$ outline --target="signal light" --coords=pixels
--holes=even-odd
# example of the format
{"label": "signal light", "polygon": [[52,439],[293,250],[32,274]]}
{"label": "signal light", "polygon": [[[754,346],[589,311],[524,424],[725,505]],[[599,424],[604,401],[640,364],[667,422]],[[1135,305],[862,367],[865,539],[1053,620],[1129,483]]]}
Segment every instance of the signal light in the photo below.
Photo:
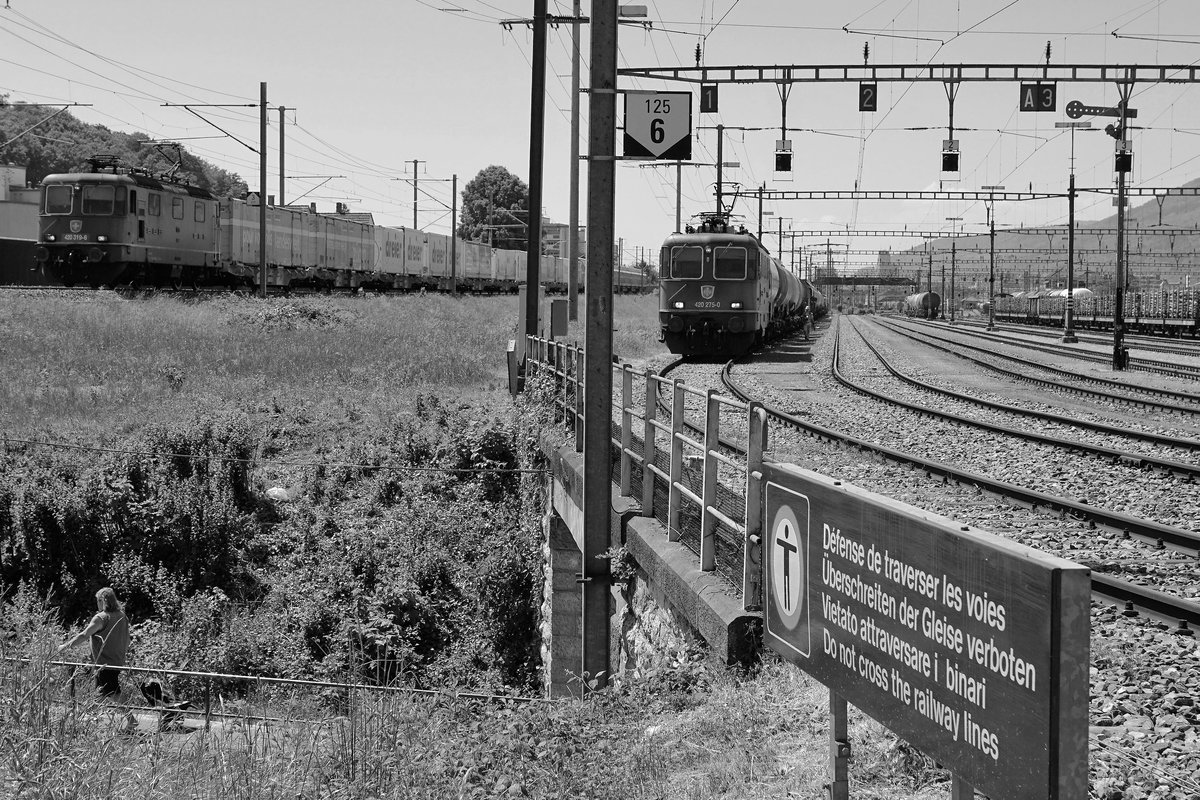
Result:
{"label": "signal light", "polygon": [[944,172],[959,172],[959,153],[953,152],[942,152],[941,170]]}
{"label": "signal light", "polygon": [[1132,169],[1132,164],[1133,152],[1116,152],[1114,162],[1114,172],[1121,173],[1129,173]]}
{"label": "signal light", "polygon": [[792,153],[788,152],[776,152],[775,157],[775,172],[790,172],[792,169]]}

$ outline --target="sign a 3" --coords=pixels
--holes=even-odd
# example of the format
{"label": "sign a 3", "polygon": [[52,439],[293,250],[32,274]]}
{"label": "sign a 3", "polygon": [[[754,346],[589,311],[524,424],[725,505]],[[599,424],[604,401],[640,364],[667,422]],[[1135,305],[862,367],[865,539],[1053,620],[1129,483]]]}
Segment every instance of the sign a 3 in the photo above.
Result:
{"label": "sign a 3", "polygon": [[629,158],[640,158],[674,160],[691,160],[691,109],[692,97],[690,92],[626,91],[625,99],[624,157]]}
{"label": "sign a 3", "polygon": [[1023,112],[1033,112],[1056,111],[1057,86],[1053,83],[1022,83],[1020,89],[1020,101],[1019,110]]}

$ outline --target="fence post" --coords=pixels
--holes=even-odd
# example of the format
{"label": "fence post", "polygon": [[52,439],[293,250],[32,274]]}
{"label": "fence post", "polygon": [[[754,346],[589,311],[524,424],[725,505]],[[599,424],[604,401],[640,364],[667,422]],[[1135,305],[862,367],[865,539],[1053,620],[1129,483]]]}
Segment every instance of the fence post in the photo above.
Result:
{"label": "fence post", "polygon": [[204,698],[204,709],[205,731],[210,730],[211,722],[211,678],[205,679]]}
{"label": "fence post", "polygon": [[762,606],[762,567],[761,563],[762,515],[762,478],[763,452],[767,446],[767,427],[765,410],[759,402],[751,402],[748,411],[748,422],[747,473],[745,499],[745,532],[743,566],[743,610],[759,610]]}
{"label": "fence post", "polygon": [[577,453],[583,452],[584,442],[584,390],[583,383],[580,378],[580,365],[583,361],[583,349],[577,345],[573,346],[574,354],[573,364],[574,406],[573,414],[575,435],[575,449]]}
{"label": "fence post", "polygon": [[683,432],[683,422],[685,407],[685,397],[682,378],[672,380],[673,394],[670,445],[670,461],[669,470],[670,482],[668,496],[668,541],[678,541],[680,537],[680,517],[681,493],[678,488],[682,480]]}
{"label": "fence post", "polygon": [[715,454],[719,444],[719,431],[720,409],[716,389],[707,390],[704,442],[701,504],[700,547],[700,566],[702,571],[713,571],[715,567],[715,532],[717,521],[711,510],[716,504],[718,480],[718,462]]}
{"label": "fence post", "polygon": [[649,467],[654,464],[657,451],[655,421],[657,409],[657,382],[653,371],[648,370],[644,372],[646,390],[644,416],[642,474],[642,516],[651,517],[654,513],[654,489],[657,477]]}
{"label": "fence post", "polygon": [[621,368],[622,382],[621,421],[621,448],[619,483],[619,490],[620,496],[625,497],[630,496],[632,431],[633,377],[632,367],[628,364],[623,364]]}
{"label": "fence post", "polygon": [[564,425],[573,422],[573,414],[571,406],[568,400],[568,395],[572,393],[572,386],[569,380],[569,371],[572,365],[570,354],[561,343],[556,341],[547,345],[554,354],[556,389],[556,408],[555,421],[559,421],[558,410],[561,405],[561,420]]}

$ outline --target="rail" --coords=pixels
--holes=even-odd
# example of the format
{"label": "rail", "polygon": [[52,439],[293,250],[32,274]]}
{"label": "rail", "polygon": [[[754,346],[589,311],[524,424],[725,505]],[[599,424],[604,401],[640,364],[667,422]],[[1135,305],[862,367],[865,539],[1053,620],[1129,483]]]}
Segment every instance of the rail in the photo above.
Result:
{"label": "rail", "polygon": [[[611,438],[619,494],[639,501],[639,516],[658,518],[666,528],[669,541],[681,542],[697,554],[701,571],[716,572],[741,591],[744,609],[761,609],[759,550],[762,524],[760,503],[746,501],[761,495],[763,452],[767,444],[767,412],[760,403],[737,400],[712,389],[702,391],[648,369],[640,371],[628,364],[614,364],[613,434]],[[529,380],[544,376],[550,381],[554,420],[573,432],[575,451],[582,451],[584,402],[583,351],[580,346],[529,336]],[[737,432],[746,442],[744,449],[721,443],[722,417],[734,416]],[[703,421],[687,422],[689,406],[703,406]],[[669,393],[666,418],[659,417],[659,392]]]}

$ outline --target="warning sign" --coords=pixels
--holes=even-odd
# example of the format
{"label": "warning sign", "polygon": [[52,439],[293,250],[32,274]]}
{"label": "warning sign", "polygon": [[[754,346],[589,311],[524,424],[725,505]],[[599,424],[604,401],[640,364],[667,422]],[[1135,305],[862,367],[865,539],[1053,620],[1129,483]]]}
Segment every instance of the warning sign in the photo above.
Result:
{"label": "warning sign", "polygon": [[767,605],[767,626],[773,629],[796,653],[807,656],[811,650],[807,618],[807,570],[805,565],[808,557],[809,535],[809,512],[807,499],[776,485],[770,485],[767,490],[774,502],[769,504],[776,509],[770,520],[770,538],[766,549],[767,571],[772,602]]}
{"label": "warning sign", "polygon": [[981,790],[993,797],[1071,798],[1086,796],[1087,758],[1088,656],[1090,585],[1087,568],[990,535],[800,468],[772,464],[764,467],[764,641],[777,652]]}

